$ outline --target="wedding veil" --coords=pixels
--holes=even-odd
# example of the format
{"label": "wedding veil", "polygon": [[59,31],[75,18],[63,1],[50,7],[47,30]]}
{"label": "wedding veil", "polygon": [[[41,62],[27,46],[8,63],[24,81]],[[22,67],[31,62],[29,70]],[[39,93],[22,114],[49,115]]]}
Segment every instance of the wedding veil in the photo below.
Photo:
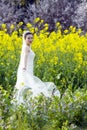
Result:
{"label": "wedding veil", "polygon": [[25,31],[23,34],[22,38],[23,40],[22,51],[22,53],[25,46],[26,46],[25,39],[26,34],[33,34],[29,31]]}

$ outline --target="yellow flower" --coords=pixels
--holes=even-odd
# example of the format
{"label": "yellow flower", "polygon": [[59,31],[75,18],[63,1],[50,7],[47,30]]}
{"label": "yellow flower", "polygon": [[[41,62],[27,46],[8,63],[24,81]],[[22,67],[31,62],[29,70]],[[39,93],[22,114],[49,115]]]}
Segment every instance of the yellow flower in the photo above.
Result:
{"label": "yellow flower", "polygon": [[14,25],[12,24],[10,27],[10,29],[14,29]]}
{"label": "yellow flower", "polygon": [[30,32],[33,33],[34,33],[35,30],[33,26],[31,29],[30,27]]}
{"label": "yellow flower", "polygon": [[21,82],[21,86],[24,86],[24,82]]}
{"label": "yellow flower", "polygon": [[38,16],[35,20],[34,18],[34,23],[36,23],[40,21],[40,18]]}
{"label": "yellow flower", "polygon": [[44,25],[44,27],[48,27],[49,26],[46,22]]}
{"label": "yellow flower", "polygon": [[83,56],[81,52],[77,53],[76,52],[74,59],[75,60],[80,63],[84,62],[83,61]]}
{"label": "yellow flower", "polygon": [[19,33],[22,34],[22,29],[19,29]]}
{"label": "yellow flower", "polygon": [[42,24],[44,21],[45,20],[41,20],[40,23]]}
{"label": "yellow flower", "polygon": [[67,34],[69,32],[66,28],[66,30],[64,30],[64,33]]}
{"label": "yellow flower", "polygon": [[57,22],[56,25],[56,27],[60,26],[60,22]]}
{"label": "yellow flower", "polygon": [[83,31],[81,29],[78,29],[77,33],[79,34]]}
{"label": "yellow flower", "polygon": [[20,27],[22,24],[23,26],[23,22],[19,22]]}
{"label": "yellow flower", "polygon": [[11,55],[11,59],[14,59],[14,55]]}
{"label": "yellow flower", "polygon": [[6,24],[3,24],[1,25],[4,30],[6,28]]}
{"label": "yellow flower", "polygon": [[26,25],[29,29],[30,27],[31,29],[32,25],[31,23],[27,23]]}
{"label": "yellow flower", "polygon": [[35,28],[35,32],[39,31],[38,30],[38,28]]}

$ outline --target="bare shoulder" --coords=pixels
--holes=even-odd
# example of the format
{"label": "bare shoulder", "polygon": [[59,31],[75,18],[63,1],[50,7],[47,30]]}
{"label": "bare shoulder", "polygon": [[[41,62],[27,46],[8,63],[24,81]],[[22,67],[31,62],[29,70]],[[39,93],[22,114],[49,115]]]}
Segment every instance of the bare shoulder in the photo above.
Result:
{"label": "bare shoulder", "polygon": [[25,52],[27,53],[30,52],[30,48],[27,46],[25,46],[24,51]]}

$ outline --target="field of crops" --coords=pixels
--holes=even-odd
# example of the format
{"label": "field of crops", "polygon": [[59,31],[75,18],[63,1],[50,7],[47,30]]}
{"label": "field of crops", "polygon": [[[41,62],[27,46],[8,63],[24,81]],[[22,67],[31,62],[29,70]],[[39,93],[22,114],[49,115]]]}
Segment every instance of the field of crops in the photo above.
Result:
{"label": "field of crops", "polygon": [[[34,74],[39,77],[43,81],[51,81],[55,83],[61,94],[60,98],[56,97],[52,97],[52,99],[48,99],[41,95],[34,100],[30,100],[31,104],[33,104],[31,108],[32,108],[31,112],[27,114],[26,108],[28,107],[21,106],[14,109],[11,104],[11,100],[13,95],[14,86],[16,81],[17,68],[19,63],[21,49],[22,47],[22,35],[23,31],[21,27],[23,23],[22,22],[17,25],[16,30],[13,24],[10,28],[10,33],[8,33],[7,29],[5,24],[2,24],[0,32],[0,130],[71,130],[75,129],[77,130],[77,126],[86,126],[87,122],[87,35],[82,33],[81,29],[77,29],[72,26],[67,30],[61,31],[62,29],[60,23],[56,23],[54,32],[48,32],[49,25],[45,23],[43,29],[36,27],[29,23],[26,26],[25,30],[30,30],[34,35],[34,39],[32,44],[32,48],[35,53],[34,68]],[[41,20],[38,24],[43,24],[43,20]],[[37,18],[35,22],[37,25],[38,21]]]}

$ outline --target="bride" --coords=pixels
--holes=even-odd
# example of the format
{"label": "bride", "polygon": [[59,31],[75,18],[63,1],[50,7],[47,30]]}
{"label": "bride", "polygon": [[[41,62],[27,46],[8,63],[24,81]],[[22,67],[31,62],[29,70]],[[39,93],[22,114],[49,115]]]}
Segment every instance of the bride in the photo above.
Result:
{"label": "bride", "polygon": [[33,98],[41,94],[42,94],[47,97],[51,98],[51,96],[54,96],[52,95],[60,97],[60,93],[59,90],[56,89],[56,85],[52,82],[44,82],[39,79],[39,78],[34,75],[33,70],[33,65],[34,67],[33,63],[35,55],[35,54],[31,48],[32,43],[33,39],[33,36],[31,32],[27,31],[23,33],[23,42],[21,54],[20,60],[17,72],[17,80],[15,86],[16,91],[17,89],[17,94],[16,92],[15,97],[18,103],[20,104],[24,102],[23,100],[23,96],[25,92],[26,94],[27,90],[30,90],[32,92],[32,96]]}

